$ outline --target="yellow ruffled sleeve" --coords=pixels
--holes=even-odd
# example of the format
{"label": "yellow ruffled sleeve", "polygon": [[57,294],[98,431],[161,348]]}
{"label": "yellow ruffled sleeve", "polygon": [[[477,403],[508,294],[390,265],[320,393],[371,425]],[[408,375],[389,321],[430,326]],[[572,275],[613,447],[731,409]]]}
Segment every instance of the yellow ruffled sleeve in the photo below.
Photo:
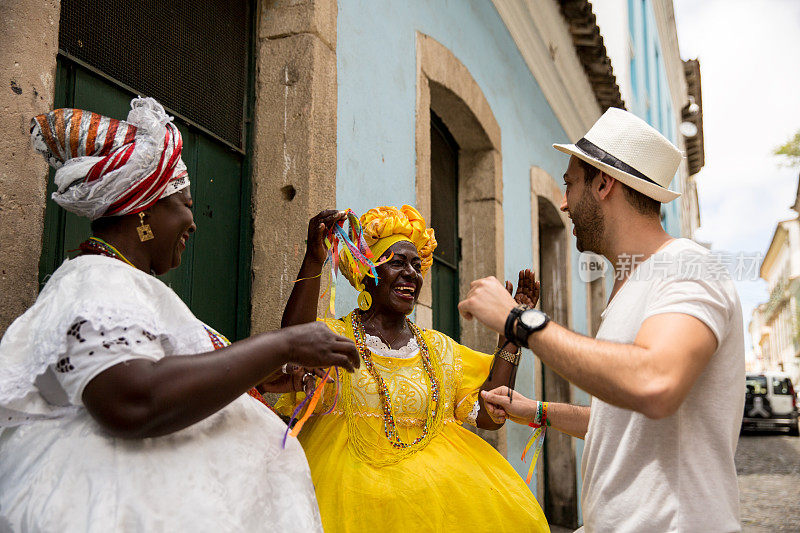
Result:
{"label": "yellow ruffled sleeve", "polygon": [[455,409],[454,415],[457,420],[462,422],[466,420],[478,398],[480,388],[487,378],[493,361],[493,355],[482,353],[458,344],[454,348],[456,355],[461,358],[462,377],[460,387],[456,390]]}
{"label": "yellow ruffled sleeve", "polygon": [[[306,396],[304,392],[291,392],[280,396],[274,407],[275,411],[283,416],[290,417],[298,405],[304,400]],[[335,394],[335,386],[331,387],[326,386],[322,394],[322,398],[314,412],[324,412],[329,408]],[[335,333],[345,336],[346,326],[342,320],[334,319],[323,319],[317,318],[317,321],[323,322]]]}

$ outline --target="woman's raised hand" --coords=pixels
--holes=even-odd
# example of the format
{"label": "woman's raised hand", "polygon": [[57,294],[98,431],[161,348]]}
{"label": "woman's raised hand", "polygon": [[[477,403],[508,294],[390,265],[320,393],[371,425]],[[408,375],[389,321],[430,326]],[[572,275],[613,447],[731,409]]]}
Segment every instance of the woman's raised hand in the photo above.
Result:
{"label": "woman's raised hand", "polygon": [[306,247],[306,251],[289,299],[286,304],[281,322],[281,328],[285,327],[312,322],[316,320],[322,267],[326,258],[325,237],[334,224],[346,218],[347,211],[324,210],[309,220]]}
{"label": "woman's raised hand", "polygon": [[[516,292],[513,297],[518,304],[526,305],[530,307],[535,307],[539,300],[540,292],[540,282],[535,280],[535,273],[529,269],[519,271],[519,278]],[[507,288],[510,285],[507,281]]]}
{"label": "woman's raised hand", "polygon": [[513,295],[514,299],[517,304],[527,305],[534,308],[538,302],[540,293],[540,282],[535,280],[535,274],[531,269],[520,270],[516,294],[513,291],[513,283],[509,281],[505,281],[505,287],[509,294]]}
{"label": "woman's raised hand", "polygon": [[[533,308],[538,303],[540,291],[540,283],[535,280],[535,275],[533,271],[529,269],[519,271],[519,279],[516,293],[514,293],[513,283],[507,280],[505,282],[505,287],[510,296],[512,295],[517,305],[527,305]],[[508,344],[502,332],[498,338],[498,348],[505,348]]]}
{"label": "woman's raised hand", "polygon": [[324,243],[325,237],[332,225],[346,218],[346,212],[329,209],[321,212],[309,220],[308,228],[306,258],[316,263],[321,264],[325,261],[326,253]]}

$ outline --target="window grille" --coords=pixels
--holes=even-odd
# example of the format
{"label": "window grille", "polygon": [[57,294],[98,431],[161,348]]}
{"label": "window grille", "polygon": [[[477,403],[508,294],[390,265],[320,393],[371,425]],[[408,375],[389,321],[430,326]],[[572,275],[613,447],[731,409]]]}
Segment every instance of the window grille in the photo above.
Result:
{"label": "window grille", "polygon": [[171,110],[236,147],[243,148],[243,127],[247,89],[247,77],[251,7],[246,0],[208,0],[200,2],[185,0],[62,0],[59,39],[61,53],[82,62],[144,95],[154,97]]}

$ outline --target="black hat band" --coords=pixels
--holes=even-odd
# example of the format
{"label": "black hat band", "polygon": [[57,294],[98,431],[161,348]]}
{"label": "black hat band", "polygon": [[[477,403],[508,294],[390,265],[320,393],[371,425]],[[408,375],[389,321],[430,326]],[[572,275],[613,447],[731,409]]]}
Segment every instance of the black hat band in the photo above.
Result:
{"label": "black hat band", "polygon": [[603,163],[613,167],[619,170],[660,187],[665,188],[634,168],[615,157],[585,138],[582,138],[574,144],[586,154],[594,158]]}

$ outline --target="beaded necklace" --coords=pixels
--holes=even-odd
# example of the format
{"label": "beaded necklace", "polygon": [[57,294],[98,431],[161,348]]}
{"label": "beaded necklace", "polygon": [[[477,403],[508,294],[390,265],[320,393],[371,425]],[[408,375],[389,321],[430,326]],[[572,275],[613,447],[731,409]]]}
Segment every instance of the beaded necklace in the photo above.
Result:
{"label": "beaded necklace", "polygon": [[118,259],[135,268],[135,265],[113,246],[101,239],[93,236],[79,245],[79,249],[84,252],[102,255]]}
{"label": "beaded necklace", "polygon": [[230,345],[231,343],[225,336],[207,325],[203,324],[203,326],[209,337],[215,350],[224,348]]}
{"label": "beaded necklace", "polygon": [[364,329],[359,311],[354,311],[351,316],[356,346],[368,372],[377,384],[382,407],[384,426],[384,433],[394,448],[399,449],[411,448],[424,440],[429,435],[429,426],[432,426],[437,417],[439,402],[440,383],[436,376],[437,372],[432,363],[427,345],[423,338],[419,329],[414,323],[407,319],[407,324],[414,334],[420,349],[421,357],[429,385],[429,393],[428,412],[420,435],[413,441],[409,443],[403,441],[399,435],[392,411],[392,402],[388,388],[379,371],[373,363],[371,353],[367,347]]}

